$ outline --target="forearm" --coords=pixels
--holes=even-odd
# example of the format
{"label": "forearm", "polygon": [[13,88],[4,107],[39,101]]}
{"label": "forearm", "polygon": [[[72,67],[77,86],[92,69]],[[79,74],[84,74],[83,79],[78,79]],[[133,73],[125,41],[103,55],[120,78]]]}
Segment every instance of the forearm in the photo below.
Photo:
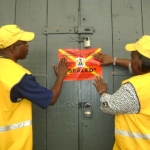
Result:
{"label": "forearm", "polygon": [[[117,58],[116,57],[115,64],[118,65],[128,68],[129,67],[130,59],[125,59]],[[114,63],[114,62],[113,61],[113,63]]]}
{"label": "forearm", "polygon": [[53,99],[51,101],[50,105],[54,105],[56,102],[61,92],[63,83],[63,78],[61,77],[57,77],[57,79],[54,85],[51,89],[53,92]]}
{"label": "forearm", "polygon": [[99,54],[95,54],[94,53],[93,58],[101,62],[101,65],[109,65],[113,64],[114,65],[118,65],[128,68],[130,61],[130,59],[124,59],[116,57],[113,57],[109,55],[101,53],[97,53]]}
{"label": "forearm", "polygon": [[101,110],[106,113],[112,114],[113,115],[117,114],[132,113],[138,113],[139,111],[139,101],[136,93],[135,92],[134,87],[129,83],[122,85],[115,93],[111,95],[106,93],[102,93],[99,95],[101,95],[100,99],[101,105]]}

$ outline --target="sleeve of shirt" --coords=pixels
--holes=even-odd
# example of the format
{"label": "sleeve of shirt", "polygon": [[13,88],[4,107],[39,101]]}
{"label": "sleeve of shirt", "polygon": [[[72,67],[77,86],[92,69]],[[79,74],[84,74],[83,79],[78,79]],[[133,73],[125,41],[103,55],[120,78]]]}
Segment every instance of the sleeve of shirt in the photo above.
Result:
{"label": "sleeve of shirt", "polygon": [[32,75],[28,75],[26,74],[19,83],[18,83],[11,89],[10,96],[12,102],[18,102],[23,99],[25,98],[42,108],[43,108],[43,109],[48,107],[49,106],[51,101],[53,97],[53,93],[52,91],[47,89],[47,88],[42,87],[38,82],[37,84],[35,77]]}
{"label": "sleeve of shirt", "polygon": [[131,63],[130,61],[128,68],[130,74],[133,74],[132,67],[131,68]]}
{"label": "sleeve of shirt", "polygon": [[138,113],[140,110],[140,105],[139,100],[137,96],[134,88],[132,84],[128,83],[124,84],[112,95],[108,94],[103,94],[100,99],[101,105],[101,107],[100,107],[103,112],[108,113],[113,115],[118,114],[129,114]]}

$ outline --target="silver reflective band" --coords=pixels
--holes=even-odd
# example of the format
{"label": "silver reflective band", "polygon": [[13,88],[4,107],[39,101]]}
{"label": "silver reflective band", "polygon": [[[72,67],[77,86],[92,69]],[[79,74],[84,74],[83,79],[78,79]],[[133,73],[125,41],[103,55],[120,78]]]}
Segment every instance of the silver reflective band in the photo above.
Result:
{"label": "silver reflective band", "polygon": [[150,134],[144,134],[138,133],[134,133],[122,130],[115,129],[115,133],[123,136],[128,136],[134,138],[146,139],[150,140]]}
{"label": "silver reflective band", "polygon": [[26,126],[30,126],[32,123],[32,121],[30,120],[27,121],[18,123],[9,125],[7,126],[1,127],[0,125],[0,132],[5,132],[6,131],[15,129],[25,127]]}

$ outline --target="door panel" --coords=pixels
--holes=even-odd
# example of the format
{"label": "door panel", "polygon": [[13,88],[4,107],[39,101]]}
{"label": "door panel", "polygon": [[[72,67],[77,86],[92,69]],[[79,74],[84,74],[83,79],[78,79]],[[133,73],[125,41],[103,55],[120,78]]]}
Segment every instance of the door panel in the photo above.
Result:
{"label": "door panel", "polygon": [[[105,150],[110,150],[112,147],[114,138],[113,127],[113,116],[105,114],[100,110],[99,94],[96,92],[94,87],[92,83],[94,81],[81,81],[80,83],[80,87],[81,91],[80,98],[79,100],[82,102],[86,101],[90,103],[92,108],[92,117],[86,118],[83,114],[83,110],[81,110],[81,116],[79,121],[80,131],[80,141],[79,139],[80,143],[81,146],[79,150],[100,150],[98,149]],[[92,35],[90,34],[85,34],[90,37],[91,43],[91,47],[99,47],[103,50],[101,51],[105,53],[112,55],[111,45],[112,47],[111,20],[111,5],[110,0],[95,0],[94,3],[90,0],[81,0],[80,3],[80,12],[81,26],[93,26],[95,30],[95,31]],[[111,72],[112,68],[113,67],[109,67],[107,68],[103,68],[103,79],[109,83],[113,83],[113,79],[112,76],[107,72]],[[109,84],[109,92],[112,92],[112,84]],[[110,141],[107,143],[106,145],[106,141]],[[80,46],[83,47],[83,45]]]}
{"label": "door panel", "polygon": [[16,9],[15,0],[10,0],[12,1],[6,0],[1,0],[0,3],[0,26],[2,26],[6,24],[13,23],[15,22],[15,11]]}
{"label": "door panel", "polygon": [[143,23],[142,25],[143,27],[142,28],[145,35],[150,35],[150,21],[149,23],[150,17],[150,1],[148,0],[142,0],[142,4],[141,2],[142,6],[142,15],[143,21],[142,19]]}
{"label": "door panel", "polygon": [[[62,149],[69,150],[77,150],[78,148],[78,98],[79,88],[77,88],[79,84],[78,82],[74,82],[70,81],[72,82],[64,82],[62,92],[55,106],[49,107],[47,110],[47,149],[56,150]],[[57,28],[56,32],[51,34],[47,34],[47,71],[48,75],[47,82],[48,87],[51,87],[53,85],[56,78],[53,69],[52,65],[55,64],[53,63],[58,64],[58,49],[61,48],[77,48],[79,43],[75,42],[68,42],[69,37],[76,38],[76,35],[66,33],[66,31],[64,28],[67,28],[79,25],[78,24],[78,1],[71,0],[63,0],[65,1],[59,0],[54,1],[50,0],[48,4],[48,24],[47,26],[50,30],[54,28]],[[64,32],[63,35],[60,31]]]}
{"label": "door panel", "polygon": [[[114,57],[125,58],[130,58],[131,53],[126,51],[125,49],[125,45],[128,43],[134,42],[137,39],[142,36],[143,33],[142,26],[141,0],[132,0],[134,1],[128,0],[121,0],[123,1],[112,0],[112,17],[113,25],[112,23],[113,31],[113,55]],[[114,93],[120,86],[122,81],[132,76],[126,68],[119,66],[115,67],[114,67],[113,73],[114,79]]]}
{"label": "door panel", "polygon": [[[35,33],[35,39],[30,43],[29,41],[29,52],[28,57],[24,60],[19,61],[19,63],[26,67],[35,75],[36,79],[42,86],[46,87],[46,81],[47,77],[46,68],[46,39],[45,35],[42,34],[42,28],[46,26],[46,20],[47,18],[45,17],[47,12],[47,1],[45,0],[23,0],[19,1],[16,1],[16,19],[15,23],[25,30],[32,31]],[[33,104],[33,135],[34,139],[33,148],[36,150],[46,150],[46,122],[46,110],[44,110]]]}
{"label": "door panel", "polygon": [[[94,148],[94,150],[98,150],[100,147],[104,149],[106,148],[111,149],[113,142],[113,116],[108,115],[101,112],[99,107],[99,96],[95,90],[92,83],[94,81],[71,81],[67,82],[64,82],[63,89],[61,94],[56,105],[52,107],[48,108],[47,123],[48,121],[48,139],[47,143],[48,145],[48,149],[53,148],[51,149],[58,150],[63,148],[67,150],[68,149],[81,150]],[[110,18],[106,16],[111,16],[110,10],[101,9],[108,3],[110,7],[110,2],[108,1],[104,3],[98,1],[93,5],[91,5],[91,1],[80,1],[80,3],[75,2],[69,5],[70,1],[67,2],[68,5],[66,6],[66,1],[60,5],[57,5],[57,10],[63,10],[59,11],[60,15],[57,14],[53,19],[53,14],[56,10],[53,12],[51,7],[56,5],[59,1],[50,3],[48,17],[51,20],[48,22],[49,32],[53,26],[59,27],[60,26],[64,27],[69,26],[92,26],[96,29],[95,33],[91,35],[86,34],[88,36],[91,38],[91,44],[95,46],[92,47],[103,47],[104,49],[111,49],[111,25]],[[57,62],[56,60],[58,53],[58,48],[83,48],[83,43],[73,42],[69,42],[67,38],[72,37],[85,36],[85,34],[67,34],[61,34],[61,27],[55,34],[50,32],[47,36],[48,40],[48,50],[47,54],[48,66],[48,85],[54,83],[52,69],[52,63]],[[78,108],[77,105],[80,102],[89,102],[92,107],[92,117],[85,118],[83,114],[83,108]],[[101,19],[94,18],[96,12],[102,12]],[[106,75],[104,76],[107,81],[113,82],[111,78]],[[108,40],[104,42],[103,36],[108,36]],[[109,139],[110,140],[106,147],[105,141]],[[72,105],[72,108],[66,106],[68,103]],[[107,30],[106,34],[103,29],[105,26]],[[95,10],[92,14],[90,10]],[[105,70],[110,70],[113,68],[109,67],[110,68]],[[68,23],[68,15],[70,18]],[[79,13],[78,10],[78,3],[79,5]],[[107,41],[109,43],[104,45]],[[108,53],[112,52],[109,50]],[[107,21],[107,26],[105,25]],[[68,143],[68,138],[70,139]],[[66,7],[68,6],[71,8]],[[67,117],[65,116],[70,115]]]}
{"label": "door panel", "polygon": [[130,58],[130,53],[124,50],[126,48],[124,48],[127,43],[134,42],[136,38],[137,39],[142,36],[142,25],[141,0],[123,0],[119,1],[115,0],[112,0],[112,18],[113,36],[113,55],[117,57]]}

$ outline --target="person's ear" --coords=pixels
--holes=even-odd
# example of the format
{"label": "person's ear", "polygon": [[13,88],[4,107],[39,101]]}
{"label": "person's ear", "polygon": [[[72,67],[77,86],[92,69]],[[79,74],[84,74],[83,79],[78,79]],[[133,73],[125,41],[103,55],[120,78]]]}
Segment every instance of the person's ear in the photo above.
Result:
{"label": "person's ear", "polygon": [[15,52],[16,50],[16,46],[12,45],[10,47],[11,52]]}

